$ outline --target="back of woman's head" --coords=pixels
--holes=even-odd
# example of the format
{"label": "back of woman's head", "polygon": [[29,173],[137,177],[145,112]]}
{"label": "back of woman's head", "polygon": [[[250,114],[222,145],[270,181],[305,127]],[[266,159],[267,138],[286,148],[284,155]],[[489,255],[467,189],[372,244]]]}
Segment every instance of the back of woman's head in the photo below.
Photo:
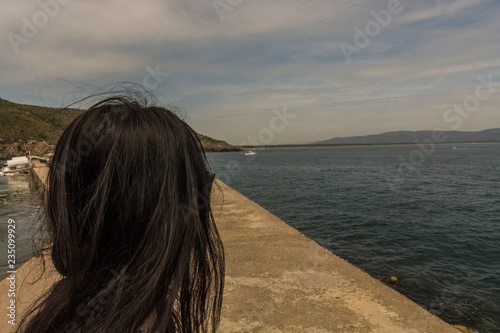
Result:
{"label": "back of woman's head", "polygon": [[172,112],[162,107],[143,106],[137,100],[124,97],[112,97],[98,103],[82,114],[67,128],[58,142],[49,173],[46,212],[54,266],[64,277],[33,310],[23,327],[28,332],[132,332],[142,327],[158,332],[181,331],[186,332],[215,330],[219,320],[224,276],[224,258],[222,244],[211,214],[210,195],[212,177],[207,168],[203,150],[195,132]]}

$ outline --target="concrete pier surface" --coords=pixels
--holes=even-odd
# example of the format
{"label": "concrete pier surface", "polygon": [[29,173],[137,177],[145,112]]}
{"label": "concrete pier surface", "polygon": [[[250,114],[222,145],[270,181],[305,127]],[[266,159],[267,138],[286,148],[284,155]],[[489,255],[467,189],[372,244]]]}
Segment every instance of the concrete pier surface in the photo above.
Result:
{"label": "concrete pier surface", "polygon": [[[338,332],[378,332],[382,333],[421,332],[459,332],[459,331],[376,279],[325,249],[258,205],[216,179],[213,191],[213,212],[226,250],[226,280],[219,332],[308,332],[315,333]],[[27,305],[38,295],[59,278],[51,265],[41,280],[35,283],[28,283],[40,274],[40,258],[34,258],[18,269],[16,277],[16,323],[20,320]],[[4,312],[9,304],[8,290],[9,286],[8,279],[0,282],[0,305]],[[1,317],[0,332],[13,332],[13,327],[9,323],[5,312]],[[46,167],[36,167],[33,173],[43,181],[46,173]]]}

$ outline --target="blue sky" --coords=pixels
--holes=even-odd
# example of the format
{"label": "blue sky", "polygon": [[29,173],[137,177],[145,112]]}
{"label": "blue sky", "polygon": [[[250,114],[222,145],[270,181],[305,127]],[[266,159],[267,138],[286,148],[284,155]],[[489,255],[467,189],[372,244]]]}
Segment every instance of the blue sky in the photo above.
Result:
{"label": "blue sky", "polygon": [[[493,0],[420,1],[412,0],[342,1],[182,0],[160,1],[104,0],[79,1],[71,0],[13,1],[2,0],[0,27],[2,34],[0,61],[0,97],[20,103],[63,107],[85,92],[115,82],[125,81],[145,83],[155,89],[162,104],[185,108],[189,124],[198,132],[236,144],[247,142],[253,136],[260,143],[274,144],[319,141],[338,136],[366,135],[398,130],[480,130],[500,126],[500,84],[480,87],[481,99],[474,99],[481,78],[500,83],[500,2]],[[454,105],[463,106],[468,102],[473,111],[460,113]],[[285,110],[289,117],[285,121],[273,119]]]}

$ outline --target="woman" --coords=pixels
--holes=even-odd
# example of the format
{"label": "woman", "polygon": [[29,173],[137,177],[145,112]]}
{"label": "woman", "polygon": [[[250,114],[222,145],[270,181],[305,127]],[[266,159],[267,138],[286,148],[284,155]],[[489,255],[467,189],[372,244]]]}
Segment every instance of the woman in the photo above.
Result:
{"label": "woman", "polygon": [[51,258],[62,279],[32,307],[18,331],[39,333],[50,332],[200,332],[215,331],[219,322],[224,278],[224,260],[223,247],[211,213],[210,192],[213,176],[208,172],[203,149],[195,132],[172,112],[162,107],[148,106],[128,97],[111,97],[97,103],[74,120],[64,132],[57,145],[49,173],[46,212],[51,247]]}

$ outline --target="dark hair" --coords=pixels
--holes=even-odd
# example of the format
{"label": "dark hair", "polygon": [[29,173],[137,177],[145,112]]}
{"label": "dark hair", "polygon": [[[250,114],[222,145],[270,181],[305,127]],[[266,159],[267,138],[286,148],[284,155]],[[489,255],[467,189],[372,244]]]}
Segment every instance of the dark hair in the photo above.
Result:
{"label": "dark hair", "polygon": [[154,332],[202,332],[215,331],[219,323],[224,279],[224,250],[211,212],[210,191],[213,176],[208,171],[203,149],[196,133],[172,112],[162,107],[141,105],[134,97],[109,97],[94,105],[74,120],[64,132],[57,145],[47,180],[46,215],[49,237],[52,244],[51,257],[55,267],[62,277],[30,310],[19,328],[20,332],[136,332],[142,327]]}

